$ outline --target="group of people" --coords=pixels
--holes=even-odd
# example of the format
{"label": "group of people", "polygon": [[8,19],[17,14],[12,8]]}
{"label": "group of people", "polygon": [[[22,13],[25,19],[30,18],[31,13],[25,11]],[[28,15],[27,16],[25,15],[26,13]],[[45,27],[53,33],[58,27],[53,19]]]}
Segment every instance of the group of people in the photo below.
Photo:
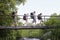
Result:
{"label": "group of people", "polygon": [[[36,24],[36,14],[35,16],[36,11],[30,13],[30,18],[34,20],[31,22]],[[43,24],[42,15],[42,13],[41,13],[37,15],[37,19],[40,20],[40,26],[44,25]],[[28,19],[28,15],[26,14],[23,15],[23,20],[27,21],[26,22],[27,24]]]}
{"label": "group of people", "polygon": [[[36,12],[37,11],[34,11],[30,13],[30,17],[33,21],[32,20],[32,24],[35,23],[36,25],[36,14],[35,16]],[[41,13],[37,15],[37,19],[38,19],[40,23],[40,27],[42,25],[44,25],[44,23],[42,19],[42,13]],[[16,10],[16,12],[12,12],[12,18],[14,19],[15,25],[17,24],[16,21],[16,17],[15,17],[17,12]],[[23,16],[23,20],[24,20],[27,22],[24,24],[28,23],[28,17],[29,15],[28,14],[24,14]]]}

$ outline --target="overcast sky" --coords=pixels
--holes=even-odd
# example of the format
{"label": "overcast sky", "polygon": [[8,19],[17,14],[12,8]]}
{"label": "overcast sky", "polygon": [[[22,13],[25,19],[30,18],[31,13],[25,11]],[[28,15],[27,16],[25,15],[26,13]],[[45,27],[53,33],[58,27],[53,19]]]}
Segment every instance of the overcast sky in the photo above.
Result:
{"label": "overcast sky", "polygon": [[[22,4],[18,6],[18,15],[22,15],[26,13],[30,13],[29,14],[34,11],[36,11],[36,14],[42,13],[42,15],[50,15],[54,13],[55,13],[59,14],[60,12],[60,0],[27,0],[27,1],[24,6]],[[25,20],[21,19],[20,21],[24,23],[23,21]],[[33,21],[29,19],[29,22],[31,22]],[[36,18],[37,22],[40,22],[37,20]],[[43,18],[43,20],[44,20],[44,19]]]}
{"label": "overcast sky", "polygon": [[27,1],[23,7],[22,3],[18,8],[18,13],[19,15],[23,15],[25,13],[29,13],[35,11],[36,11],[36,14],[43,13],[43,15],[52,15],[50,14],[55,13],[59,14],[60,12],[60,0],[27,0]]}

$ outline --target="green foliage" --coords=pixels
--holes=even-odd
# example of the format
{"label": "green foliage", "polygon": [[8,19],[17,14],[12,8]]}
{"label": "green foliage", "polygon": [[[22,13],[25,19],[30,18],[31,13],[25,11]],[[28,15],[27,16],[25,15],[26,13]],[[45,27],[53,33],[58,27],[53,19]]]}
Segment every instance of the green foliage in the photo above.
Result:
{"label": "green foliage", "polygon": [[52,26],[50,25],[56,26],[56,28],[52,30],[50,29],[52,32],[51,36],[52,34],[54,38],[56,40],[57,40],[58,37],[58,40],[60,39],[59,37],[60,37],[59,33],[60,35],[60,15],[58,15],[55,13],[56,14],[52,14],[50,17],[45,23],[47,26]]}
{"label": "green foliage", "polygon": [[37,29],[33,30],[30,32],[30,37],[40,38],[43,34],[43,30]]}
{"label": "green foliage", "polygon": [[[16,11],[16,5],[20,4],[25,2],[27,0],[0,0],[0,26],[8,26],[9,24],[9,26],[13,23],[13,19],[12,19],[11,15],[12,13],[10,12],[15,11]],[[6,16],[6,15],[10,15],[10,16]],[[2,17],[2,15],[3,15],[3,16]]]}
{"label": "green foliage", "polygon": [[[8,10],[8,11],[14,10],[16,7],[15,6],[19,4],[20,5],[21,3],[24,3],[26,0],[0,0],[0,8],[2,8],[2,9],[0,9],[2,11],[4,10],[5,11],[5,10]],[[4,9],[5,9],[5,10]]]}
{"label": "green foliage", "polygon": [[18,22],[18,26],[23,26],[23,23],[22,22]]}
{"label": "green foliage", "polygon": [[30,29],[28,30],[22,30],[21,35],[23,36],[21,37],[25,37],[36,38],[40,38],[43,34],[43,30],[37,29]]}
{"label": "green foliage", "polygon": [[[0,26],[11,26],[13,23],[13,18],[11,16],[12,12],[15,11],[16,11],[16,5],[20,5],[20,4],[25,2],[27,0],[0,0]],[[7,40],[15,40],[16,36],[17,33],[15,33],[19,31],[9,30],[0,30],[0,39],[2,40],[6,40],[7,37]]]}

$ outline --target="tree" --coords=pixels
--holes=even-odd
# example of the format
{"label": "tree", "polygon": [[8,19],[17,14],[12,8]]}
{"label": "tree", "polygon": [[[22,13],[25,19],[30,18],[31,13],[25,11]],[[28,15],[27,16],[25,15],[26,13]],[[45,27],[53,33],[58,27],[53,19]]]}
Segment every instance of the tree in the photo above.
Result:
{"label": "tree", "polygon": [[47,20],[45,24],[48,26],[49,26],[53,25],[57,27],[56,28],[51,30],[52,29],[50,29],[52,32],[51,36],[52,35],[53,36],[53,40],[60,40],[59,36],[60,37],[59,33],[60,35],[60,27],[59,29],[60,25],[60,15],[58,15],[55,13],[53,14],[52,14],[48,20],[48,22]]}
{"label": "tree", "polygon": [[[16,11],[16,5],[18,5],[22,3],[25,3],[26,0],[0,0],[0,20],[1,18],[0,22],[0,26],[8,26],[9,25],[10,26],[13,21],[11,15],[13,11]],[[11,16],[6,16],[6,15],[10,15]]]}
{"label": "tree", "polygon": [[[0,26],[11,26],[13,22],[13,18],[11,16],[12,12],[15,11],[16,11],[16,5],[20,5],[22,2],[24,4],[26,0],[0,0]],[[12,30],[0,30],[0,39],[3,38],[2,40],[6,40],[6,36],[8,40],[9,40],[8,36],[9,38],[10,36],[10,40],[12,40],[16,37],[14,37],[16,31]],[[13,34],[14,34],[14,35],[13,36]],[[2,36],[2,37],[1,38],[1,36]]]}
{"label": "tree", "polygon": [[23,38],[25,37],[30,38],[40,38],[43,34],[43,30],[37,29],[30,29],[28,30],[23,30],[22,29],[21,34]]}

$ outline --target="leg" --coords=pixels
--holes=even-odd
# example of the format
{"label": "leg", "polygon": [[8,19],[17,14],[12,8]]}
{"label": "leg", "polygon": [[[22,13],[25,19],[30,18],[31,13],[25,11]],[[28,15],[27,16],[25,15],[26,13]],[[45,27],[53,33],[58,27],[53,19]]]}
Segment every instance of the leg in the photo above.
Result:
{"label": "leg", "polygon": [[28,21],[26,19],[26,27],[28,25]]}
{"label": "leg", "polygon": [[34,19],[35,23],[36,26],[36,19]]}
{"label": "leg", "polygon": [[42,26],[42,19],[40,19],[40,26]]}

